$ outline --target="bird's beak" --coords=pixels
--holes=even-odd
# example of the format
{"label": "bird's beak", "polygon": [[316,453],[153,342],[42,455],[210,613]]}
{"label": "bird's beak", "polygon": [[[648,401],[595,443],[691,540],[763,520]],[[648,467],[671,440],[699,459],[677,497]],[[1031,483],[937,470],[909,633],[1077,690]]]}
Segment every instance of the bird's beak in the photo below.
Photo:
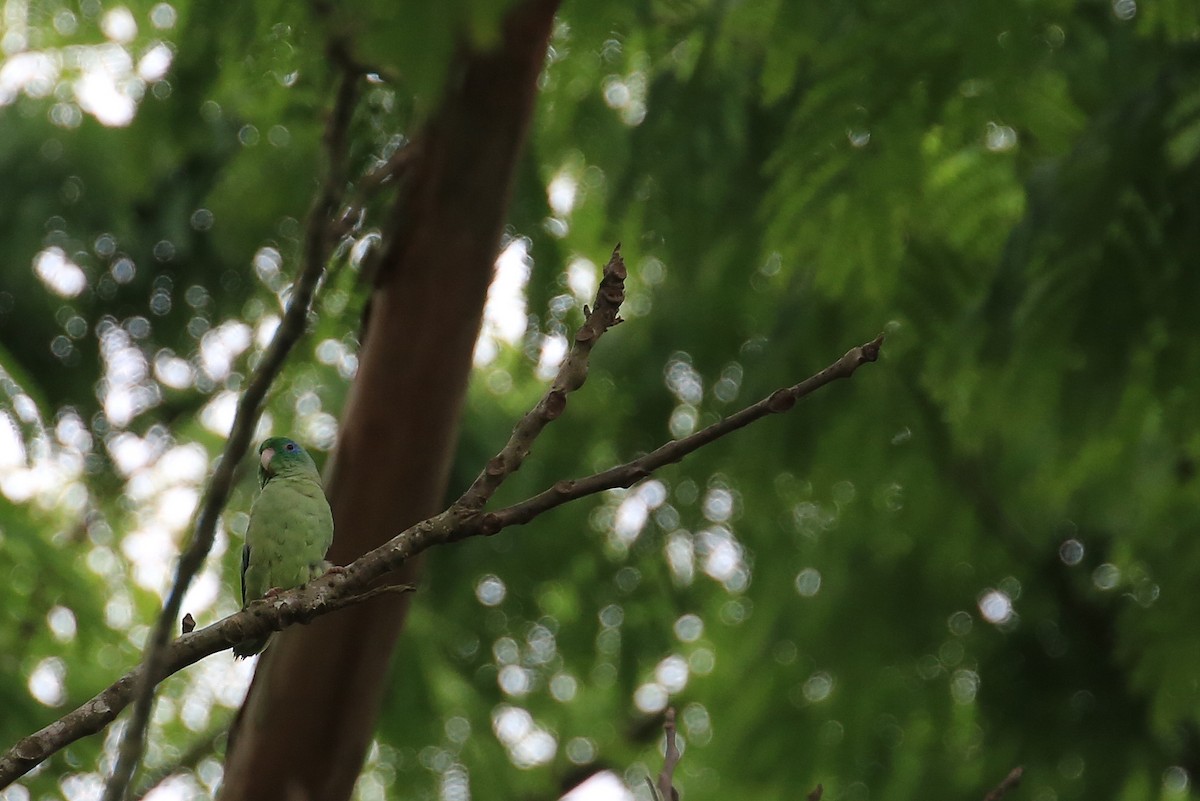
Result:
{"label": "bird's beak", "polygon": [[268,448],[261,453],[260,458],[260,464],[263,471],[267,473],[271,473],[270,464],[275,455],[274,449]]}

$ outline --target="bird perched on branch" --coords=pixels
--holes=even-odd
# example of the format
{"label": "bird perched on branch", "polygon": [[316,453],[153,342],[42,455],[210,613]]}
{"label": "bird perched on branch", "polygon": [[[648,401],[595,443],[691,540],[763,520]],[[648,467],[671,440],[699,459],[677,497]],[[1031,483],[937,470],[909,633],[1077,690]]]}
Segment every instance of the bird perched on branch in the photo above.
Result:
{"label": "bird perched on branch", "polygon": [[[274,437],[264,441],[258,448],[260,491],[252,505],[242,556],[241,581],[243,607],[258,599],[302,585],[324,573],[330,566],[324,558],[333,538],[333,518],[315,463],[299,444],[287,438]],[[235,657],[246,658],[262,651],[270,640],[269,636],[243,641],[232,648]]]}

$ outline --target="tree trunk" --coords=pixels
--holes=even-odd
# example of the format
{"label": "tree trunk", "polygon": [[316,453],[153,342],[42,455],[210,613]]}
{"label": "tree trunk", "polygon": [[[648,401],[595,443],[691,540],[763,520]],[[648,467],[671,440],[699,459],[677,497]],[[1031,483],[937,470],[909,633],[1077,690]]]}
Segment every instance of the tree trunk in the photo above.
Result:
{"label": "tree trunk", "polygon": [[[461,52],[451,72],[442,105],[417,141],[420,153],[397,203],[397,236],[386,246],[371,303],[358,372],[345,408],[337,449],[327,471],[326,488],[337,525],[330,560],[343,565],[421,519],[441,511],[475,342],[512,189],[517,160],[527,133],[557,0],[531,0],[509,12],[498,49],[487,53]],[[408,607],[405,597],[385,597],[282,633],[265,653],[231,739],[221,797],[229,801],[340,801],[349,798],[372,738],[391,655]]]}

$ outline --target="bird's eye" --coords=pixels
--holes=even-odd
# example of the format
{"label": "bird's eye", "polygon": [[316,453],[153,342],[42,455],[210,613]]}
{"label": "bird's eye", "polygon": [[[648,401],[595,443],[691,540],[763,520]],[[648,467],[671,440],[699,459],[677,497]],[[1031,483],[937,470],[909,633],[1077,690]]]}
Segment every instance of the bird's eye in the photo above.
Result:
{"label": "bird's eye", "polygon": [[286,447],[286,451],[292,452],[296,450],[297,446],[293,443],[289,443]]}

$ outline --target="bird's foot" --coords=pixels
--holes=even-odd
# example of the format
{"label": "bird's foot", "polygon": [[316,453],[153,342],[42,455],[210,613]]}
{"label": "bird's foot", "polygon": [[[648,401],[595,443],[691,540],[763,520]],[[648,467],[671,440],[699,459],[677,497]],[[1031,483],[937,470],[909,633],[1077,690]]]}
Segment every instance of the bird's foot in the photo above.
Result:
{"label": "bird's foot", "polygon": [[272,587],[265,592],[263,596],[263,600],[273,598],[279,595],[285,591],[281,588],[277,587]]}
{"label": "bird's foot", "polygon": [[323,575],[327,576],[330,575],[339,575],[347,573],[347,567],[337,565],[329,565]]}

